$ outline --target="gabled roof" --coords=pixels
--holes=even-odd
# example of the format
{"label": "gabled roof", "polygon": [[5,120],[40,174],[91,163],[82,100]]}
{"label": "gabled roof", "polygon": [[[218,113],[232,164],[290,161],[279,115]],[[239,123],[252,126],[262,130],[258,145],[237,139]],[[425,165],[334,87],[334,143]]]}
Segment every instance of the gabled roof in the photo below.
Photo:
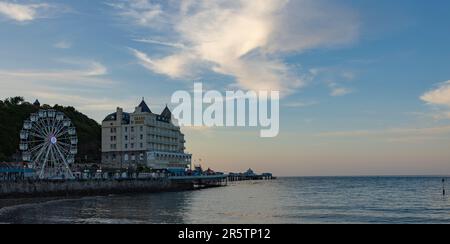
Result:
{"label": "gabled roof", "polygon": [[166,104],[166,106],[162,113],[161,112],[161,116],[166,117],[164,118],[169,118],[169,120],[172,116],[172,114],[170,110],[167,106]]}
{"label": "gabled roof", "polygon": [[40,106],[40,103],[38,99],[36,99],[36,101],[32,104],[36,106]]}
{"label": "gabled roof", "polygon": [[152,113],[150,109],[146,103],[145,102],[143,98],[142,102],[138,105],[138,108],[141,108],[141,111],[147,113]]}

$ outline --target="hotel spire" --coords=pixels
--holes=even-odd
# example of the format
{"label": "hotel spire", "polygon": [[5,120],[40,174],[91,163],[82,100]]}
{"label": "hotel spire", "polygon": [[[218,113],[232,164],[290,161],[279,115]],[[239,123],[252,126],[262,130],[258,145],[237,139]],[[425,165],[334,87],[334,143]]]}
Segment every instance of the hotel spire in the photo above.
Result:
{"label": "hotel spire", "polygon": [[141,112],[152,113],[152,112],[146,103],[144,97],[142,97],[142,101],[139,105],[138,108],[141,108]]}

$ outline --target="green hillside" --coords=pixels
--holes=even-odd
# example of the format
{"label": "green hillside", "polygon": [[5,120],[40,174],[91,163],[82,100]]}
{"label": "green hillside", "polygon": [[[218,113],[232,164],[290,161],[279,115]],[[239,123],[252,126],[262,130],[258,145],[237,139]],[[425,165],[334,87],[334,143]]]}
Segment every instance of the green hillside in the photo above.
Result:
{"label": "green hillside", "polygon": [[[3,100],[0,100],[0,161],[9,161],[14,160],[14,156],[19,154],[19,134],[23,125],[23,121],[29,118],[30,114],[39,110],[39,108],[26,101],[21,97],[16,97]],[[101,127],[96,121],[89,118],[72,107],[65,107],[57,105],[53,107],[46,105],[40,107],[47,109],[52,108],[63,113],[70,118],[77,129],[77,132],[79,140],[78,146],[79,152],[77,156],[77,163],[99,163],[101,160]]]}

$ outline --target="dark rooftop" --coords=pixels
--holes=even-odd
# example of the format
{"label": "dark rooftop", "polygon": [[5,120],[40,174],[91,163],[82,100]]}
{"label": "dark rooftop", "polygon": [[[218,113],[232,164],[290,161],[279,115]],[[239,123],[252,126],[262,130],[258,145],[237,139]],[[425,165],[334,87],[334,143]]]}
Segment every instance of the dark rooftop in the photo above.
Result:
{"label": "dark rooftop", "polygon": [[[107,116],[103,121],[105,122],[112,121],[116,121],[117,119],[117,112],[115,113],[113,113]],[[122,124],[129,124],[130,122],[130,114],[124,112],[123,115]]]}
{"label": "dark rooftop", "polygon": [[166,104],[166,106],[162,113],[161,112],[161,116],[166,117],[164,118],[169,118],[169,120],[172,116],[172,114],[170,110],[167,106]]}
{"label": "dark rooftop", "polygon": [[150,109],[144,100],[144,98],[141,103],[140,103],[138,107],[140,107],[142,112],[148,113],[152,113]]}

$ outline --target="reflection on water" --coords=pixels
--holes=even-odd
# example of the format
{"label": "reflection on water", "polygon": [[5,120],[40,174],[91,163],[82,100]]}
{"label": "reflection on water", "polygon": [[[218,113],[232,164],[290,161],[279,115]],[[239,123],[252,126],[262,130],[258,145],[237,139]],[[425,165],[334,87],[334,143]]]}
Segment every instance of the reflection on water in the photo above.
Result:
{"label": "reflection on water", "polygon": [[228,187],[186,192],[85,198],[60,200],[50,199],[16,200],[0,200],[0,223],[202,223],[206,224],[211,223],[450,223],[450,201],[441,195],[441,178],[423,177],[368,177],[350,178],[316,177],[314,178],[284,178],[274,181],[246,182],[233,184]]}
{"label": "reflection on water", "polygon": [[[183,213],[185,208],[184,204],[185,200],[184,194],[163,193],[161,194],[138,195],[122,196],[96,197],[90,197],[79,199],[52,200],[39,203],[31,203],[6,207],[0,210],[0,222],[11,223],[74,223],[78,224],[87,223],[103,223],[108,224],[125,223],[183,223]],[[48,199],[38,199],[41,201]]]}

